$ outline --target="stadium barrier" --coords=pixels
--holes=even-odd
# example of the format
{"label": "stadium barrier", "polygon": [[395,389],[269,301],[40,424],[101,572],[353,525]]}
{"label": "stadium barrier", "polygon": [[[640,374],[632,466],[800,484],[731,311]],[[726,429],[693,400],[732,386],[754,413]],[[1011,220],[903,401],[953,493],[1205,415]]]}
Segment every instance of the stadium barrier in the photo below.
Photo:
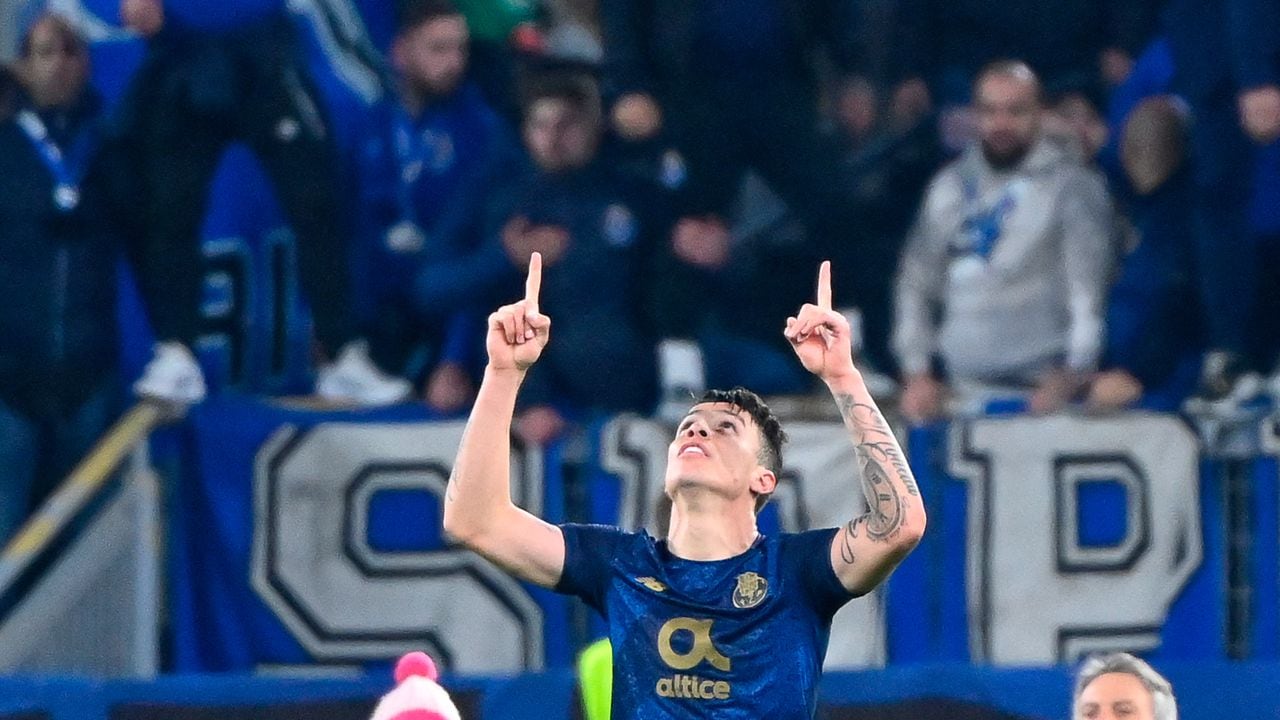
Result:
{"label": "stadium barrier", "polygon": [[[102,682],[66,679],[0,679],[0,720],[312,720],[367,720],[379,695],[389,689],[389,678],[292,680],[235,676],[163,677],[151,682],[124,681]],[[923,664],[869,671],[828,673],[821,684],[819,717],[825,720],[1051,720],[1069,715],[1071,679],[1068,669],[997,669],[958,664]],[[1280,663],[1170,663],[1160,667],[1174,685],[1181,716],[1201,720],[1280,717]],[[571,671],[563,670],[508,678],[484,679],[444,679],[466,720],[576,720],[581,717]]]}
{"label": "stadium barrier", "polygon": [[0,553],[0,672],[74,672],[118,677],[125,676],[149,677],[157,672],[159,657],[159,625],[163,616],[159,590],[160,552],[159,502],[155,476],[149,464],[147,437],[166,418],[162,406],[142,401],[119,420]]}

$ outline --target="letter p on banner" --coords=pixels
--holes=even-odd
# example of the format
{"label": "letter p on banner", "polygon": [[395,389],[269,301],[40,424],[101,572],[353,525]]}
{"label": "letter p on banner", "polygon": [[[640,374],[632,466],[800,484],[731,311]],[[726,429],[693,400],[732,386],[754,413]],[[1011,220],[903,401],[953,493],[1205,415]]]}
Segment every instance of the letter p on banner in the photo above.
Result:
{"label": "letter p on banner", "polygon": [[955,423],[950,442],[950,472],[968,482],[967,579],[971,653],[974,660],[1001,665],[1033,665],[1072,662],[1088,652],[1111,650],[1145,651],[1156,648],[1170,608],[1203,558],[1197,438],[1177,417],[1139,413],[1114,418],[1050,417],[989,418]]}

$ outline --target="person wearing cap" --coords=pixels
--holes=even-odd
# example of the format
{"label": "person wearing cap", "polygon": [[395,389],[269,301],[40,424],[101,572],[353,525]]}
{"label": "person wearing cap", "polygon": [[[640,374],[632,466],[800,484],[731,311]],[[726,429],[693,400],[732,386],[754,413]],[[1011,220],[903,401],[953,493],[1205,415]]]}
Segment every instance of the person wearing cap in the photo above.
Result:
{"label": "person wearing cap", "polygon": [[375,709],[370,720],[461,720],[460,712],[445,689],[438,684],[439,674],[435,664],[429,656],[421,652],[412,652],[400,658],[395,669],[396,687],[381,699]]}

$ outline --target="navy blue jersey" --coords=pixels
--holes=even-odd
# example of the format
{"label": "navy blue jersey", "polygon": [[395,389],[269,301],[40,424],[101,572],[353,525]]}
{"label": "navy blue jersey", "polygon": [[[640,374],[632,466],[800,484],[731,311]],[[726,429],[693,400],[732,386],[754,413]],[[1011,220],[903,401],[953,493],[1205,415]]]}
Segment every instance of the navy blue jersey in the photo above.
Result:
{"label": "navy blue jersey", "polygon": [[689,561],[672,556],[664,542],[644,533],[626,533],[616,528],[587,525],[563,525],[566,550],[564,573],[555,590],[580,597],[607,617],[614,653],[613,720],[661,720],[673,718],[742,718],[780,720],[809,720],[815,716],[817,687],[833,614],[853,596],[840,583],[830,563],[830,547],[836,529],[761,537],[743,554],[723,561]]}

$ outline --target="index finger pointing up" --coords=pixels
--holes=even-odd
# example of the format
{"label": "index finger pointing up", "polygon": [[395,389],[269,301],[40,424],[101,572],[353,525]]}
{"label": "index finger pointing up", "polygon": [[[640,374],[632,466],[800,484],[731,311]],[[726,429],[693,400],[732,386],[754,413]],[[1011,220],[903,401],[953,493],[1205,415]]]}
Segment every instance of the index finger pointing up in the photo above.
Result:
{"label": "index finger pointing up", "polygon": [[828,310],[832,309],[832,298],[830,261],[823,261],[820,266],[818,278],[817,291],[817,306],[823,309]]}
{"label": "index finger pointing up", "polygon": [[526,292],[525,299],[527,307],[527,311],[536,313],[538,310],[538,302],[540,290],[542,266],[542,260],[540,252],[533,252],[530,259],[528,274],[526,282]]}

